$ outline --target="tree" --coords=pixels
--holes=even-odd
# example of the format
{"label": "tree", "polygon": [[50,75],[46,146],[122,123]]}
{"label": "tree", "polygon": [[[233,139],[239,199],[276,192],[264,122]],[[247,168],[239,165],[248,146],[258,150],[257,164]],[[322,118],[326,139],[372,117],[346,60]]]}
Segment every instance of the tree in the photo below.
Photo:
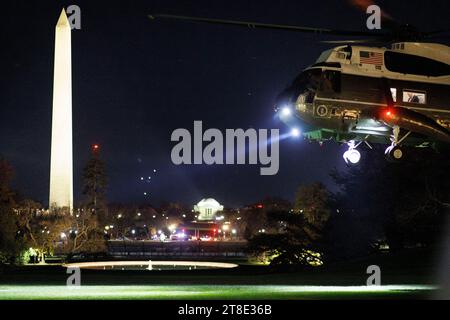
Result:
{"label": "tree", "polygon": [[[341,189],[337,196],[342,210],[341,215],[346,216],[349,223],[347,229],[354,230],[364,236],[364,242],[374,242],[379,239],[385,239],[392,250],[400,249],[407,245],[430,245],[440,236],[441,230],[448,208],[446,204],[450,203],[450,163],[447,150],[437,154],[432,150],[421,150],[407,149],[409,158],[400,163],[390,163],[385,160],[380,149],[376,146],[369,157],[363,157],[359,165],[344,172],[333,171],[332,176]],[[356,236],[347,230],[341,230],[341,238]],[[362,244],[352,240],[348,240],[357,244]]]}
{"label": "tree", "polygon": [[28,248],[32,248],[34,252],[38,255],[40,261],[44,262],[44,256],[53,254],[55,249],[62,245],[65,239],[65,234],[70,228],[70,224],[71,216],[67,214],[66,209],[56,209],[49,212],[43,211],[41,204],[29,199],[24,199],[18,204],[17,211],[19,221],[19,225],[22,236]]}
{"label": "tree", "polygon": [[2,158],[0,158],[0,264],[5,263],[16,263],[16,257],[18,257],[23,245],[18,239],[17,216],[14,211],[15,203],[14,194],[10,188],[10,183],[14,175],[14,171],[9,162]]}
{"label": "tree", "polygon": [[330,217],[331,213],[330,207],[331,199],[331,195],[324,185],[321,183],[313,183],[312,185],[299,187],[296,196],[294,209],[298,213],[303,215],[309,224],[319,229],[323,228],[323,227]]}
{"label": "tree", "polygon": [[68,225],[70,228],[67,233],[67,237],[64,242],[63,248],[65,252],[72,254],[82,252],[102,252],[106,250],[106,246],[103,229],[98,222],[98,216],[86,210],[79,209],[74,216],[69,217]]}
{"label": "tree", "polygon": [[92,157],[87,163],[83,170],[83,174],[82,178],[83,182],[83,195],[85,196],[85,200],[84,205],[86,209],[91,211],[94,214],[101,215],[105,213],[106,209],[106,199],[107,177],[105,169],[105,164],[99,157],[98,153],[94,152]]}
{"label": "tree", "polygon": [[260,233],[252,237],[249,242],[249,251],[256,255],[264,255],[270,263],[274,265],[294,265],[313,266],[322,265],[324,258],[324,247],[322,241],[323,231],[331,214],[331,195],[322,184],[315,183],[309,186],[303,186],[299,188],[296,198],[296,204],[294,210],[289,210],[289,206],[268,206],[267,219],[267,224],[271,226],[268,232]]}
{"label": "tree", "polygon": [[269,219],[268,215],[272,212],[279,211],[286,211],[288,212],[293,208],[290,202],[284,199],[276,197],[270,197],[268,196],[256,203],[248,206],[226,217],[231,221],[236,221],[238,234],[243,236],[247,240],[260,233],[263,229],[265,233],[278,232],[280,228],[279,222]]}

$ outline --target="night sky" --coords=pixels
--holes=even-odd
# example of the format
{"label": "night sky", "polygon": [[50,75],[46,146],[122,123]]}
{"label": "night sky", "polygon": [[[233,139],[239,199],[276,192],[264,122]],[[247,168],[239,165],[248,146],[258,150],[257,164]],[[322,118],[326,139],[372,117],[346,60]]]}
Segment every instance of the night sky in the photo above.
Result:
{"label": "night sky", "polygon": [[[298,185],[321,181],[334,188],[328,172],[334,167],[345,170],[341,154],[346,148],[330,142],[323,145],[292,139],[282,140],[280,147],[280,170],[276,176],[259,176],[259,166],[235,165],[208,165],[175,166],[170,159],[172,131],[177,128],[193,129],[193,120],[202,120],[204,128],[280,128],[282,133],[288,129],[274,119],[273,108],[276,96],[292,81],[301,70],[314,62],[321,52],[333,46],[318,41],[335,39],[281,31],[259,30],[162,20],[152,22],[146,16],[151,13],[165,13],[340,29],[365,30],[365,14],[350,6],[347,1],[217,1],[160,1],[17,1],[3,2],[0,14],[1,51],[0,56],[0,153],[12,163],[16,171],[14,187],[27,196],[48,205],[54,41],[54,27],[62,8],[74,3],[81,7],[82,29],[72,31],[73,117],[75,202],[81,200],[81,171],[90,155],[90,145],[100,143],[102,158],[106,161],[109,180],[108,198],[109,202],[150,203],[156,206],[162,201],[176,201],[191,205],[206,197],[213,197],[227,207],[252,203],[268,195],[279,196],[292,200]],[[448,1],[406,1],[378,1],[380,6],[401,22],[408,22],[426,31],[449,27]]]}

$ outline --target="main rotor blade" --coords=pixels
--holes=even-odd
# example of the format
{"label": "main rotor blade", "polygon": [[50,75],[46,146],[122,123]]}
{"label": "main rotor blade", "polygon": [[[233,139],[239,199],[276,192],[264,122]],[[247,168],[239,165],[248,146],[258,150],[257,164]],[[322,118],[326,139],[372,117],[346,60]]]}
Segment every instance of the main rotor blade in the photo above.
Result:
{"label": "main rotor blade", "polygon": [[371,38],[369,39],[364,39],[346,40],[324,40],[320,41],[321,43],[334,44],[355,44],[374,43],[383,43],[385,42],[381,40],[376,38]]}
{"label": "main rotor blade", "polygon": [[386,34],[374,32],[342,30],[307,27],[288,25],[283,25],[252,22],[232,20],[217,19],[213,19],[200,17],[182,16],[166,14],[152,14],[148,16],[152,21],[159,18],[164,19],[171,19],[213,24],[230,25],[252,28],[253,29],[257,28],[279,30],[308,33],[332,35],[349,36],[381,37],[389,36]]}

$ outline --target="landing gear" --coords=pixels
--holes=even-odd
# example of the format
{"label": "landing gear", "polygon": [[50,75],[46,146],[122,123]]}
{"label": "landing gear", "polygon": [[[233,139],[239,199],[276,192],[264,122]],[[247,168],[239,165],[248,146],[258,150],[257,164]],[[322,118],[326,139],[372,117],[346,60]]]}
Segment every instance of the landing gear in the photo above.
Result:
{"label": "landing gear", "polygon": [[400,130],[399,126],[394,126],[393,129],[393,134],[391,137],[391,144],[390,146],[386,148],[385,153],[387,160],[391,161],[392,162],[397,162],[401,161],[404,157],[404,150],[398,145],[412,132],[410,131],[401,138],[399,137],[400,131]]}
{"label": "landing gear", "polygon": [[395,146],[391,145],[385,151],[386,158],[390,161],[396,162],[402,160],[404,156],[404,152],[403,151],[399,146]]}
{"label": "landing gear", "polygon": [[349,148],[345,153],[344,151],[343,157],[346,163],[350,165],[355,165],[359,162],[361,158],[361,154],[360,153],[356,148],[360,143],[359,143],[355,145],[355,141],[351,140],[352,141],[347,142]]}

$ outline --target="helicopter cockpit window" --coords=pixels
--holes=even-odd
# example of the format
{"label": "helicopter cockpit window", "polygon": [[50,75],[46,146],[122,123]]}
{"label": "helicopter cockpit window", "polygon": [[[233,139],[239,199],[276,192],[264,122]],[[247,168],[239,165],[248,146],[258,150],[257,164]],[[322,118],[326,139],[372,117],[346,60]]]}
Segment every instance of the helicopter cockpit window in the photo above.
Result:
{"label": "helicopter cockpit window", "polygon": [[403,93],[403,102],[413,103],[424,104],[426,103],[426,93],[422,92],[418,92],[414,91],[404,90]]}
{"label": "helicopter cockpit window", "polygon": [[316,91],[319,86],[321,77],[322,69],[311,69],[301,73],[294,81],[291,87],[290,86],[293,95],[298,95],[304,92],[309,91]]}
{"label": "helicopter cockpit window", "polygon": [[326,70],[323,74],[321,85],[321,90],[325,91],[340,92],[341,90],[341,73],[338,71]]}

